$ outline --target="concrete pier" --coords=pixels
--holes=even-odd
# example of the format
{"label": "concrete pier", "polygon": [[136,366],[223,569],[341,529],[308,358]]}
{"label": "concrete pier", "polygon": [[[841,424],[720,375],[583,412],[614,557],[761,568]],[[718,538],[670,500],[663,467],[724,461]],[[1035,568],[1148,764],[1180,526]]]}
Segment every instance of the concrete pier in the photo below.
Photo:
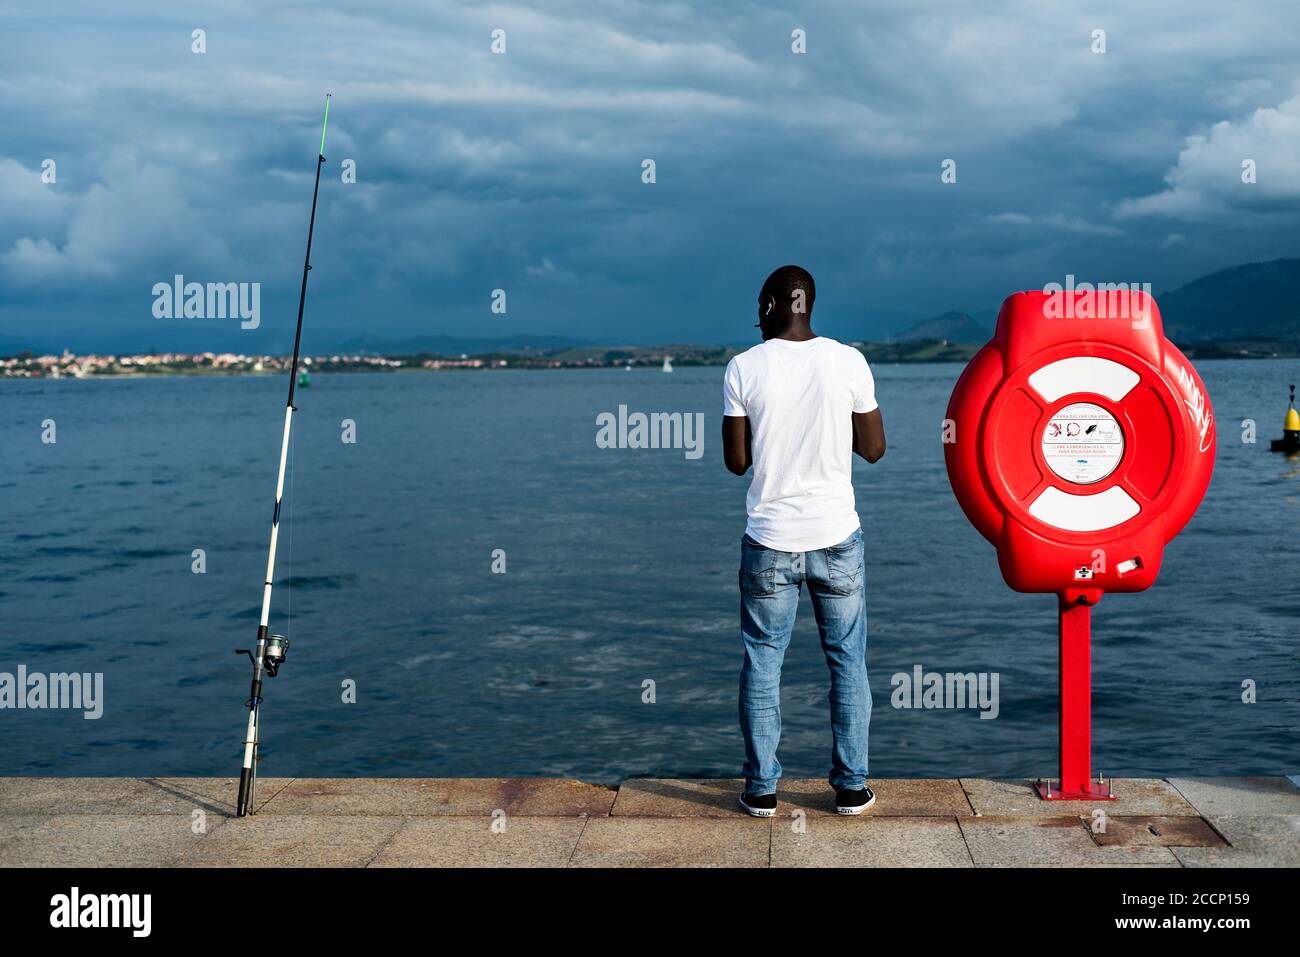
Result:
{"label": "concrete pier", "polygon": [[1130,867],[1300,866],[1300,790],[1290,778],[1216,778],[1118,779],[1116,803],[1043,802],[1034,795],[1029,782],[974,779],[878,779],[876,805],[859,818],[835,815],[832,793],[823,780],[784,780],[775,818],[749,819],[735,804],[741,781],[708,779],[631,779],[614,788],[565,779],[529,778],[261,779],[257,815],[233,817],[234,778],[1,778],[0,783],[0,867],[203,866],[453,867],[468,866],[615,867],[1023,866]]}

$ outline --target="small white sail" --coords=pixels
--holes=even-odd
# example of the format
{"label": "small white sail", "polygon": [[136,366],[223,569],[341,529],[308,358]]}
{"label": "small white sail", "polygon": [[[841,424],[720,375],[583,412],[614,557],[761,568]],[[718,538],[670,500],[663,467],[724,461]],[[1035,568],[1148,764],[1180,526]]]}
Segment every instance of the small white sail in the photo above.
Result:
{"label": "small white sail", "polygon": [[671,359],[670,356],[665,356],[662,372],[669,373],[674,372]]}

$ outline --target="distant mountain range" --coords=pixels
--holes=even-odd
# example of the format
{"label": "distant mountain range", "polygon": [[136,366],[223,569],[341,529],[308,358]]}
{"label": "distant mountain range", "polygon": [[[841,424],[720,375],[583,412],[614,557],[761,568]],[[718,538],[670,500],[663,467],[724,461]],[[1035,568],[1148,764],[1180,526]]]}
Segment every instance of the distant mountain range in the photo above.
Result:
{"label": "distant mountain range", "polygon": [[981,344],[991,338],[992,326],[985,327],[966,312],[948,311],[934,317],[916,322],[895,338],[900,341],[908,342],[922,340],[941,340],[957,343]]}
{"label": "distant mountain range", "polygon": [[1244,340],[1268,340],[1293,343],[1300,342],[1300,259],[1278,259],[1270,262],[1254,263],[1224,269],[1193,281],[1177,289],[1156,295],[1167,335],[1176,342],[1194,342]]}
{"label": "distant mountain range", "polygon": [[[1300,344],[1300,257],[1231,267],[1197,279],[1173,290],[1154,293],[1162,316],[1166,335],[1178,345],[1234,342]],[[991,338],[993,329],[964,312],[950,311],[915,323],[893,337],[896,341],[942,340],[952,343],[980,344]]]}

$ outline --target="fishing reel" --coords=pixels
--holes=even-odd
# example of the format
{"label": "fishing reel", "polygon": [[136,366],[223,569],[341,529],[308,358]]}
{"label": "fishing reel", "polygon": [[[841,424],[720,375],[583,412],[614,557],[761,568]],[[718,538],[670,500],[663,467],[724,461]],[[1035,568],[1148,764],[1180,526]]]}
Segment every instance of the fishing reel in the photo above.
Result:
{"label": "fishing reel", "polygon": [[263,664],[265,669],[270,677],[276,677],[278,669],[285,659],[290,642],[282,636],[272,635],[267,640],[263,656]]}
{"label": "fishing reel", "polygon": [[[266,640],[262,660],[263,667],[269,677],[275,677],[284,661],[290,644],[289,640],[283,636],[271,635]],[[249,649],[236,649],[235,654],[246,654],[256,667],[257,662],[253,651]]]}

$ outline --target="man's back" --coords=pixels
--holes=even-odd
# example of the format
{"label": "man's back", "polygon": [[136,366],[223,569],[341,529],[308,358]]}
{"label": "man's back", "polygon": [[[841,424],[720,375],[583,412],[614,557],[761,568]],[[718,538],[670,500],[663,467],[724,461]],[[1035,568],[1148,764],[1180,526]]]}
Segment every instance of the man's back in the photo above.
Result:
{"label": "man's back", "polygon": [[810,272],[790,264],[770,274],[758,294],[758,325],[764,342],[730,361],[724,379],[723,459],[728,470],[738,476],[755,469],[747,497],[748,525],[740,549],[741,636],[745,652],[739,687],[740,724],[745,741],[745,789],[739,800],[746,812],[756,817],[773,817],[781,768],[776,755],[781,733],[780,680],[782,661],[793,632],[800,594],[805,588],[812,602],[823,649],[831,674],[832,764],[829,776],[838,814],[861,814],[876,798],[867,782],[868,734],[872,698],[866,668],[865,552],[850,479],[853,453],[875,463],[885,452],[885,437],[871,374],[862,353],[812,332],[811,314],[817,290]]}
{"label": "man's back", "polygon": [[876,410],[873,379],[865,359],[859,351],[823,336],[799,341],[773,337],[733,358],[726,369],[723,415],[747,417],[752,431],[754,476],[747,496],[748,536],[765,546],[790,553],[825,548],[842,540],[859,527],[851,481],[851,461],[854,440],[852,415]]}

